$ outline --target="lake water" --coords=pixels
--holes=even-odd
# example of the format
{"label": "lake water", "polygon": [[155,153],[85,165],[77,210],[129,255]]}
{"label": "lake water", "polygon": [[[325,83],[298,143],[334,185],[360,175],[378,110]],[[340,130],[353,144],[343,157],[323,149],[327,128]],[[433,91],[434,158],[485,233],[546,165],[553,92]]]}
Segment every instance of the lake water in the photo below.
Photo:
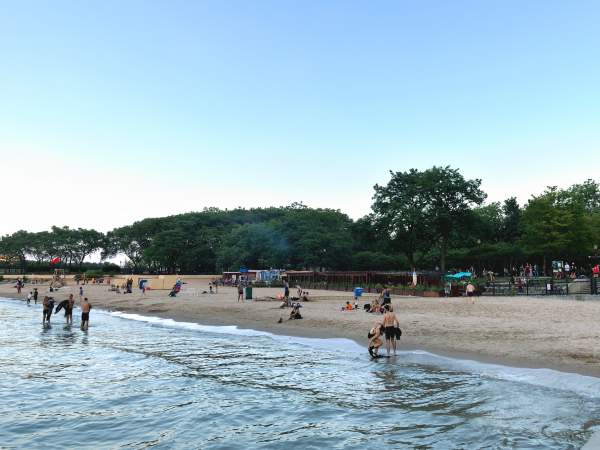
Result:
{"label": "lake water", "polygon": [[[519,369],[442,358],[422,352],[404,352],[394,359],[370,360],[365,349],[348,340],[323,340],[281,337],[233,327],[213,327],[93,310],[88,333],[64,325],[62,314],[53,317],[52,328],[41,327],[41,305],[27,307],[22,301],[0,299],[0,448],[108,448],[313,449],[332,448],[363,449],[403,448],[468,449],[484,448],[579,449],[600,426],[600,379],[545,370]],[[80,316],[78,308],[73,315],[76,323]]]}

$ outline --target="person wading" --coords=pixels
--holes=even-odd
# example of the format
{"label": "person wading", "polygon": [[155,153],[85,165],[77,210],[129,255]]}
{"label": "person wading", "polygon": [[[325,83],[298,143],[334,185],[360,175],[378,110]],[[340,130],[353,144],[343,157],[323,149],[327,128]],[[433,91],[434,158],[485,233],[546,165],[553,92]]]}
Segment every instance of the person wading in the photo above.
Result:
{"label": "person wading", "polygon": [[89,302],[87,297],[86,296],[81,304],[81,330],[83,331],[87,331],[89,324],[89,316],[92,306]]}
{"label": "person wading", "polygon": [[383,323],[385,336],[386,346],[387,355],[389,356],[392,349],[395,356],[396,354],[396,339],[397,333],[396,329],[399,328],[399,323],[393,310],[393,306],[389,303],[385,308],[385,313],[383,319]]}

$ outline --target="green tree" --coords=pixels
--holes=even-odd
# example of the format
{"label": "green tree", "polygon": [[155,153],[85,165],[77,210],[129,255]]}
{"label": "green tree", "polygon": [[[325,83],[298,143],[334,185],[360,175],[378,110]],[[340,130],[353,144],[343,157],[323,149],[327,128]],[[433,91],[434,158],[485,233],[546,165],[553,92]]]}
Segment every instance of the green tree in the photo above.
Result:
{"label": "green tree", "polygon": [[397,242],[403,249],[410,261],[414,261],[415,250],[434,244],[439,246],[441,271],[445,271],[448,248],[452,235],[463,229],[471,217],[471,208],[482,203],[487,195],[480,189],[481,180],[466,180],[457,169],[436,166],[422,172],[415,169],[405,172],[391,172],[392,177],[387,186],[375,186],[373,210],[377,221],[389,234],[391,240]]}
{"label": "green tree", "polygon": [[550,187],[540,196],[532,198],[525,207],[522,218],[523,233],[522,238],[522,244],[528,253],[542,258],[544,271],[546,273],[547,258],[571,258],[578,255],[589,254],[592,241],[592,224],[583,202],[568,195],[554,187]]}

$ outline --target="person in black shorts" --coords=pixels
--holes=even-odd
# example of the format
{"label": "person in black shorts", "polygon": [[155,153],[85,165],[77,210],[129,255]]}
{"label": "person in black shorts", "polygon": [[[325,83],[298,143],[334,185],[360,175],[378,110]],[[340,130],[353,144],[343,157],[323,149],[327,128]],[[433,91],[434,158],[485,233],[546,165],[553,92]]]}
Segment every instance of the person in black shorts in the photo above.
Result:
{"label": "person in black shorts", "polygon": [[51,297],[45,296],[43,300],[43,324],[46,325],[44,324],[50,325],[50,321],[54,306],[54,299]]}
{"label": "person in black shorts", "polygon": [[386,344],[386,350],[389,357],[391,349],[393,349],[393,354],[396,355],[396,339],[397,333],[396,329],[399,327],[399,323],[393,311],[393,307],[391,304],[387,304],[384,309],[385,309],[385,313],[383,318],[383,322]]}
{"label": "person in black shorts", "polygon": [[81,304],[81,312],[82,310],[81,319],[81,330],[86,331],[87,331],[89,324],[89,314],[92,307],[93,306],[89,303],[87,298],[84,298],[83,302]]}

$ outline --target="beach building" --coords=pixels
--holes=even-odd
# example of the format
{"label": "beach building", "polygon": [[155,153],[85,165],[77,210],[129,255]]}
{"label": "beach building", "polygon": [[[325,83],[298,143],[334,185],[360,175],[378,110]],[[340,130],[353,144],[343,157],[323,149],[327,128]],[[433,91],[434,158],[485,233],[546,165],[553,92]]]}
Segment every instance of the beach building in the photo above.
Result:
{"label": "beach building", "polygon": [[247,282],[262,282],[269,283],[281,279],[281,276],[284,271],[279,269],[249,269],[241,271],[229,271],[223,272],[223,281],[227,284],[235,284],[240,281]]}

